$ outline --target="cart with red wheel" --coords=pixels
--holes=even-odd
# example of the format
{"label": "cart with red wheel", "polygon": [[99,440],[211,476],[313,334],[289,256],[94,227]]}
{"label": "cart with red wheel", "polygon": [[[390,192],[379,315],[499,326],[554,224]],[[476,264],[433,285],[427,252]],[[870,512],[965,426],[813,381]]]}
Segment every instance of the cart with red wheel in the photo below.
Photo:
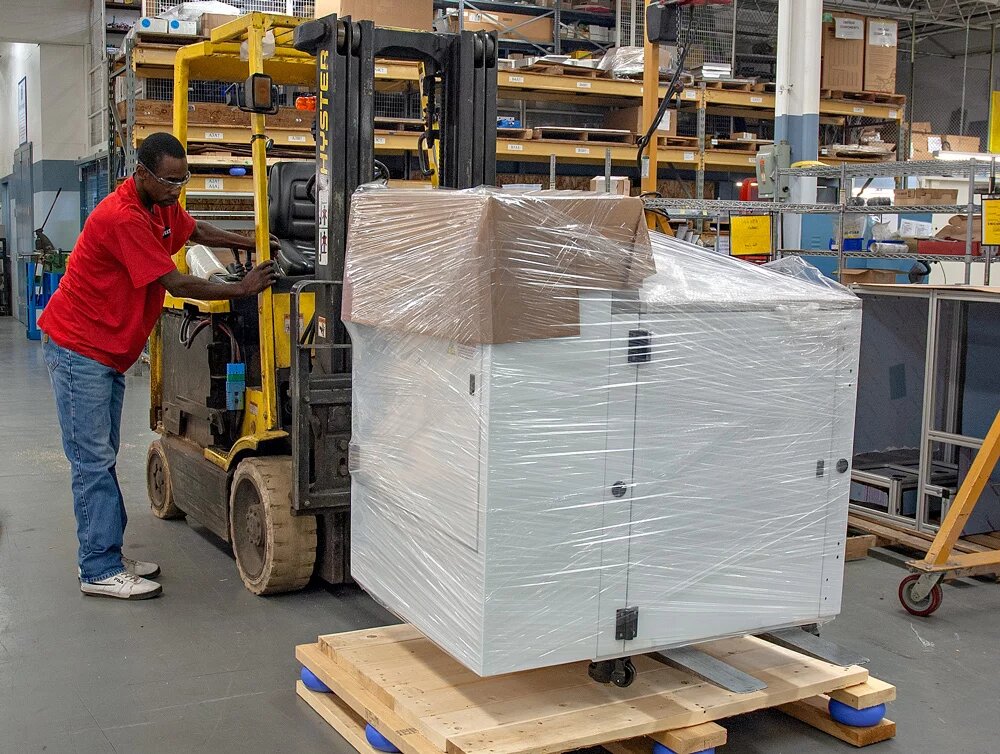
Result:
{"label": "cart with red wheel", "polygon": [[954,549],[1000,457],[1000,414],[998,412],[935,538],[923,559],[907,562],[907,567],[915,572],[901,580],[898,595],[902,606],[911,614],[923,617],[929,616],[939,608],[943,600],[942,581],[946,578],[958,578],[977,575],[1000,574],[1000,550],[966,553],[956,553]]}

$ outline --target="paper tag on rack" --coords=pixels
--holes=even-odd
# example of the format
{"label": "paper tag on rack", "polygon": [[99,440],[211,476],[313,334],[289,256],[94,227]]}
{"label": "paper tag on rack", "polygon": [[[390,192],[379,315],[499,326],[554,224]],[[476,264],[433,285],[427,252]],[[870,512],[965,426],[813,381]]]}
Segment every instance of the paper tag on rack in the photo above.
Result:
{"label": "paper tag on rack", "polygon": [[523,151],[523,145],[518,143],[508,143],[507,146],[508,151]]}
{"label": "paper tag on rack", "polygon": [[865,25],[865,19],[859,18],[855,18],[835,17],[835,37],[838,39],[847,39],[860,40],[864,39]]}
{"label": "paper tag on rack", "polygon": [[386,143],[386,138],[384,137],[376,136],[374,139],[374,143],[376,146],[385,145]]}
{"label": "paper tag on rack", "polygon": [[586,147],[575,147],[575,153],[577,154],[586,155],[590,154],[590,149]]}
{"label": "paper tag on rack", "polygon": [[683,157],[684,161],[694,161],[695,159],[695,153],[693,152],[684,152]]}
{"label": "paper tag on rack", "polygon": [[384,66],[375,66],[375,75],[388,75],[389,71],[388,67]]}
{"label": "paper tag on rack", "polygon": [[759,104],[763,103],[763,97],[754,96],[750,98],[750,102],[753,104]]}
{"label": "paper tag on rack", "polygon": [[205,178],[205,190],[214,191],[220,191],[224,190],[224,182],[222,178],[212,177]]}
{"label": "paper tag on rack", "polygon": [[896,110],[889,110],[889,118],[894,119],[898,117],[898,111]]}
{"label": "paper tag on rack", "polygon": [[509,83],[524,83],[524,76],[519,76],[511,75],[508,79]]}
{"label": "paper tag on rack", "polygon": [[576,87],[580,89],[588,89],[592,88],[592,83],[588,81],[576,81]]}
{"label": "paper tag on rack", "polygon": [[204,138],[207,139],[220,140],[224,139],[224,133],[216,131],[206,131],[204,134]]}
{"label": "paper tag on rack", "polygon": [[307,137],[304,135],[297,135],[293,134],[288,136],[288,141],[292,143],[304,143],[307,141]]}
{"label": "paper tag on rack", "polygon": [[866,109],[862,106],[854,106],[852,111],[856,114],[864,114]]}
{"label": "paper tag on rack", "polygon": [[684,98],[690,100],[696,100],[698,94],[696,90],[685,90],[684,94]]}

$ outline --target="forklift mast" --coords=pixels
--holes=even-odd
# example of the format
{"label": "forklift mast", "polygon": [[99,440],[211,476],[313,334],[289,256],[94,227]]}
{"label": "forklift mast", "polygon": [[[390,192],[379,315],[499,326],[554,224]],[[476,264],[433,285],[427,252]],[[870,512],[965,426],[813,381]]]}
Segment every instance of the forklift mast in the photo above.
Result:
{"label": "forklift mast", "polygon": [[[295,339],[291,342],[292,451],[293,467],[292,506],[295,513],[345,512],[350,502],[349,446],[350,440],[351,365],[350,338],[340,318],[350,202],[356,188],[375,179],[374,130],[375,59],[418,61],[423,67],[422,91],[426,102],[424,137],[428,149],[437,151],[437,186],[445,188],[467,188],[495,184],[497,46],[495,34],[482,32],[438,33],[376,28],[371,21],[357,21],[332,15],[296,26],[293,47],[316,57],[317,77],[316,170],[316,280],[297,283],[293,288],[290,322]],[[299,297],[308,288],[315,290],[315,322],[312,343],[304,343],[299,334]]]}

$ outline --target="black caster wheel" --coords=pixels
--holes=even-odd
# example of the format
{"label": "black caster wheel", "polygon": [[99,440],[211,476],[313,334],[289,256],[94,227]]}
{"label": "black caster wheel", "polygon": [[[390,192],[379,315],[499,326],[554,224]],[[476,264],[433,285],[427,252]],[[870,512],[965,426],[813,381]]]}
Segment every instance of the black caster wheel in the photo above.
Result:
{"label": "black caster wheel", "polygon": [[625,659],[616,660],[614,669],[611,674],[611,682],[616,686],[623,688],[630,686],[636,678],[636,670],[630,658],[623,658]]}
{"label": "black caster wheel", "polygon": [[611,682],[614,665],[614,661],[599,661],[590,663],[588,669],[588,674],[592,680],[602,684],[607,684]]}

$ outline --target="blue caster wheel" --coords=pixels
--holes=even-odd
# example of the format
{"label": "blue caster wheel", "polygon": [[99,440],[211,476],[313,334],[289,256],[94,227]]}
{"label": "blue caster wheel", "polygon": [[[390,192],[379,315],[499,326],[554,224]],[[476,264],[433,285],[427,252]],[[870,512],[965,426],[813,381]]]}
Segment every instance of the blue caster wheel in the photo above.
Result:
{"label": "blue caster wheel", "polygon": [[[660,743],[654,743],[653,750],[653,754],[676,754],[676,752],[670,748]],[[696,754],[715,754],[716,749],[713,746],[713,748],[694,753]]]}
{"label": "blue caster wheel", "polygon": [[882,704],[862,709],[856,709],[831,698],[828,707],[829,714],[834,721],[849,726],[866,728],[878,725],[884,717],[886,705]]}
{"label": "blue caster wheel", "polygon": [[376,750],[390,754],[397,754],[400,750],[370,724],[366,724],[365,737],[369,744]]}
{"label": "blue caster wheel", "polygon": [[331,693],[331,689],[324,684],[320,679],[307,668],[303,666],[300,672],[300,678],[303,684],[309,689],[316,692],[327,693]]}
{"label": "blue caster wheel", "polygon": [[231,167],[229,170],[229,174],[232,176],[244,176],[248,173],[245,167]]}

